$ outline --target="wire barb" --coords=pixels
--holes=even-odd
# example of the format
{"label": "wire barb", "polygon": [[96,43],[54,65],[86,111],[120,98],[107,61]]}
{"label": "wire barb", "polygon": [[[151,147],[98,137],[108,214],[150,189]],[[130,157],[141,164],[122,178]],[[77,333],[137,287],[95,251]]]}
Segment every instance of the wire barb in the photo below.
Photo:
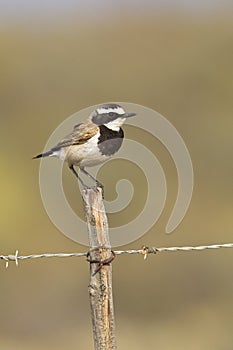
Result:
{"label": "wire barb", "polygon": [[145,255],[144,256],[144,260],[148,259],[147,258],[148,253],[149,251],[149,247],[145,246],[143,246],[141,252],[141,254]]}
{"label": "wire barb", "polygon": [[[120,250],[112,251],[113,255],[134,254],[141,254],[144,256],[144,260],[147,258],[148,254],[154,254],[158,253],[167,252],[199,251],[203,251],[209,249],[233,248],[233,243],[228,243],[224,244],[215,244],[211,245],[193,246],[171,247],[150,247],[144,246],[140,249],[136,250]],[[0,259],[5,260],[5,267],[8,268],[10,261],[14,261],[17,267],[19,264],[19,260],[33,259],[42,258],[48,258],[55,257],[59,258],[70,257],[88,257],[90,252],[78,253],[49,253],[29,255],[22,256],[18,255],[18,250],[16,250],[15,254],[4,255],[0,255]]]}
{"label": "wire barb", "polygon": [[18,251],[17,249],[14,255],[11,254],[7,256],[0,256],[0,258],[5,260],[6,261],[5,265],[6,269],[7,269],[9,265],[9,261],[15,261],[16,266],[18,266]]}

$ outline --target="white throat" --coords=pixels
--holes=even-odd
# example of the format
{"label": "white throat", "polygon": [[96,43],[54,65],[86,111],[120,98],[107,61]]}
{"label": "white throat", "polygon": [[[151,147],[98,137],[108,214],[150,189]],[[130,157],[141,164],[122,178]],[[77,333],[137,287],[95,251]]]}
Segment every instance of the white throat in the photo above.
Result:
{"label": "white throat", "polygon": [[118,118],[114,120],[105,124],[104,125],[108,128],[114,131],[119,131],[120,128],[124,122],[126,118]]}

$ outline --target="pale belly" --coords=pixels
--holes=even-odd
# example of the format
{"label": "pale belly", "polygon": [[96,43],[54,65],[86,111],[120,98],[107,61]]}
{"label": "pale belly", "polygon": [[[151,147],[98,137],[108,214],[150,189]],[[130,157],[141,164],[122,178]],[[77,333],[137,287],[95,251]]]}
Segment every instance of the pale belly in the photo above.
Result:
{"label": "pale belly", "polygon": [[89,167],[97,165],[102,163],[109,159],[111,157],[103,155],[99,150],[97,146],[97,142],[99,135],[98,133],[97,135],[84,144],[78,145],[73,145],[62,150],[60,150],[56,156],[63,160],[67,161],[69,165],[75,165],[81,167]]}

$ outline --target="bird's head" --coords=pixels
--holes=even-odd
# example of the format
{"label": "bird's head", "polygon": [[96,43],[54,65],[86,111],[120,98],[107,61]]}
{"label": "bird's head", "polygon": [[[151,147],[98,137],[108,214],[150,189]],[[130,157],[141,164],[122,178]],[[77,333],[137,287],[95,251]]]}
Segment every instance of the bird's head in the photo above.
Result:
{"label": "bird's head", "polygon": [[99,107],[92,113],[90,117],[92,122],[97,125],[104,125],[110,129],[115,130],[113,131],[118,131],[124,122],[125,122],[126,118],[131,117],[137,115],[134,113],[126,113],[124,109],[119,105],[115,104],[106,104]]}

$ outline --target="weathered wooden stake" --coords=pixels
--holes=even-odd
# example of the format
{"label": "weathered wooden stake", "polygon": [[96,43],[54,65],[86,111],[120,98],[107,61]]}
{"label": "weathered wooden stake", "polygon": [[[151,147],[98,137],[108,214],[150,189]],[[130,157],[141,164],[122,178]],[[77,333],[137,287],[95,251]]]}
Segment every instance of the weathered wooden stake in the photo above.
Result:
{"label": "weathered wooden stake", "polygon": [[112,254],[108,231],[108,223],[102,197],[102,189],[100,188],[95,189],[89,188],[82,191],[82,194],[87,222],[90,250],[89,258],[90,264],[90,278],[89,291],[94,341],[94,346],[95,350],[113,350],[117,349],[116,343],[115,332],[114,312],[112,290],[112,270],[111,263]]}

